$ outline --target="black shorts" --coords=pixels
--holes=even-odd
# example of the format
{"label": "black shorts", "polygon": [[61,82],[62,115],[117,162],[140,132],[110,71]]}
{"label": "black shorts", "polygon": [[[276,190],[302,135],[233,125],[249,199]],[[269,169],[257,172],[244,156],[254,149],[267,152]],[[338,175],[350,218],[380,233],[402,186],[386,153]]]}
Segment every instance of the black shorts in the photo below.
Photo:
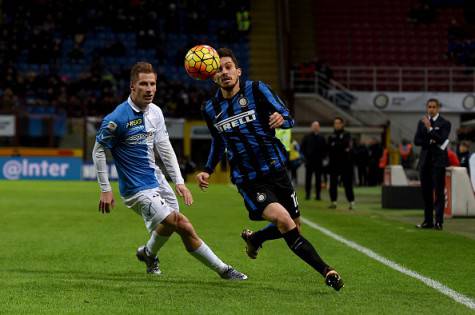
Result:
{"label": "black shorts", "polygon": [[278,173],[274,173],[258,179],[240,184],[237,185],[238,191],[242,195],[246,207],[249,213],[249,218],[252,220],[264,220],[261,215],[268,204],[276,202],[281,204],[289,213],[293,219],[298,218],[300,215],[296,193],[286,172],[284,171]]}

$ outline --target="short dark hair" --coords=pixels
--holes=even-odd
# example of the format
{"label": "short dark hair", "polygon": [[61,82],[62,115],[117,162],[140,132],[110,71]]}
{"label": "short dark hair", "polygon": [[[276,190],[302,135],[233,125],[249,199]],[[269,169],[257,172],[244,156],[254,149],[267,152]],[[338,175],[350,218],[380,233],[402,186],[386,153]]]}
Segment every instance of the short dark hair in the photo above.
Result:
{"label": "short dark hair", "polygon": [[139,62],[135,63],[131,69],[130,76],[130,81],[133,82],[137,80],[139,76],[140,73],[154,73],[156,76],[156,73],[151,63],[140,61],[142,62]]}
{"label": "short dark hair", "polygon": [[236,68],[240,68],[239,64],[235,55],[231,49],[227,48],[219,48],[217,51],[218,54],[220,58],[225,57],[230,57],[234,63]]}
{"label": "short dark hair", "polygon": [[337,116],[334,118],[334,122],[336,120],[340,120],[344,125],[345,123],[345,121],[342,117],[338,116]]}
{"label": "short dark hair", "polygon": [[440,109],[441,105],[441,104],[439,100],[435,98],[431,98],[427,100],[426,105],[426,106],[431,102],[432,102],[436,103],[437,107],[439,107]]}
{"label": "short dark hair", "polygon": [[465,140],[462,140],[460,143],[461,146],[466,146],[464,147],[470,148],[470,146],[471,146],[469,141]]}

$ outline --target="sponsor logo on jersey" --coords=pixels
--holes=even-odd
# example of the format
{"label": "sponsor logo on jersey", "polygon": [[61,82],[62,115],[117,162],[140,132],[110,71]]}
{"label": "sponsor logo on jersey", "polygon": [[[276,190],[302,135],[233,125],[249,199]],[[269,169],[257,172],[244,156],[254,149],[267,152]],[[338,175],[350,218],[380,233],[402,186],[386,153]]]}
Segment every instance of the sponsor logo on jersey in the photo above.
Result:
{"label": "sponsor logo on jersey", "polygon": [[132,120],[127,123],[126,127],[129,128],[142,124],[142,118],[140,118]]}
{"label": "sponsor logo on jersey", "polygon": [[130,136],[126,138],[126,142],[129,144],[146,144],[149,142],[153,141],[155,130],[150,131],[145,133],[138,133]]}
{"label": "sponsor logo on jersey", "polygon": [[225,119],[215,124],[215,126],[219,132],[221,132],[232,129],[256,120],[256,117],[255,110],[250,110],[245,112],[244,112]]}

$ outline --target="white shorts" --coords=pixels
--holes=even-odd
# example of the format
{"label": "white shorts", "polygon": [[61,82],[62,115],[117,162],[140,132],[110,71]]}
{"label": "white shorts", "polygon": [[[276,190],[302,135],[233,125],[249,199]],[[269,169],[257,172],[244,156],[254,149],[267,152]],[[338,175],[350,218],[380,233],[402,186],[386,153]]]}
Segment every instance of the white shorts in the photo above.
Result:
{"label": "white shorts", "polygon": [[157,178],[159,182],[159,187],[141,191],[130,197],[123,197],[123,200],[126,206],[134,210],[138,214],[142,216],[146,227],[150,234],[169,214],[170,214],[174,211],[179,212],[179,205],[175,194],[163,175]]}

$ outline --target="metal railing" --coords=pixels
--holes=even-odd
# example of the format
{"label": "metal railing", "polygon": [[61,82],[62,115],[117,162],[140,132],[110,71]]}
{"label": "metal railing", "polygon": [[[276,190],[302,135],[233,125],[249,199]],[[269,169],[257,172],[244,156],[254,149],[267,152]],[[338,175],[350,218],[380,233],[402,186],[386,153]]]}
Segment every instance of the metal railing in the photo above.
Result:
{"label": "metal railing", "polygon": [[442,68],[432,67],[334,67],[332,80],[322,80],[322,75],[317,72],[313,73],[305,73],[298,71],[293,71],[291,75],[291,84],[295,92],[307,92],[316,93],[323,90],[336,88],[337,82],[348,91],[428,91],[451,92],[464,92],[475,91],[475,68],[457,67]]}
{"label": "metal railing", "polygon": [[350,90],[343,85],[336,81],[327,77],[323,74],[316,72],[313,73],[309,76],[300,76],[298,72],[292,72],[291,79],[291,87],[294,92],[301,93],[317,93],[334,104],[343,109],[348,109],[356,99],[356,98]]}
{"label": "metal railing", "polygon": [[475,68],[459,67],[419,67],[334,67],[333,72],[334,78],[350,90],[379,91],[428,91],[451,92],[466,92],[475,90]]}

